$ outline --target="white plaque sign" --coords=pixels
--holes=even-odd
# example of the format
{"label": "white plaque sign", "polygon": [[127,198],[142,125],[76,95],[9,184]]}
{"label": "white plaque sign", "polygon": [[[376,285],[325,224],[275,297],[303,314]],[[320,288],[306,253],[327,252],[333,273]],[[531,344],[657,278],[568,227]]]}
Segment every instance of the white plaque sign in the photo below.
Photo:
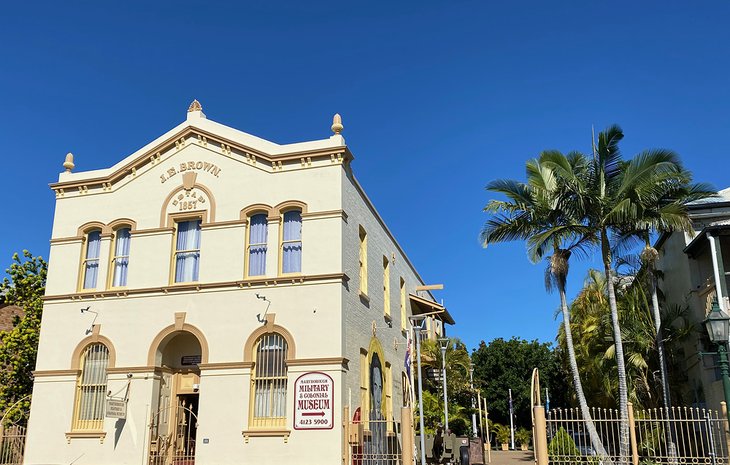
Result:
{"label": "white plaque sign", "polygon": [[299,376],[295,382],[294,391],[294,430],[309,430],[332,429],[334,425],[334,382],[330,376],[321,372],[310,372]]}
{"label": "white plaque sign", "polygon": [[113,418],[126,419],[126,409],[127,401],[123,399],[118,399],[106,398],[106,417]]}

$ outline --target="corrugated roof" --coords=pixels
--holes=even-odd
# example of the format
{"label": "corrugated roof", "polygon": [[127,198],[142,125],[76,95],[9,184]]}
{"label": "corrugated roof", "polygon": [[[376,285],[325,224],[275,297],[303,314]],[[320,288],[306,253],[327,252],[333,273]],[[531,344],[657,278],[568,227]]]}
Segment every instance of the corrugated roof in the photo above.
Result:
{"label": "corrugated roof", "polygon": [[687,203],[688,206],[704,206],[719,203],[730,203],[730,187],[719,191],[717,196],[694,201]]}

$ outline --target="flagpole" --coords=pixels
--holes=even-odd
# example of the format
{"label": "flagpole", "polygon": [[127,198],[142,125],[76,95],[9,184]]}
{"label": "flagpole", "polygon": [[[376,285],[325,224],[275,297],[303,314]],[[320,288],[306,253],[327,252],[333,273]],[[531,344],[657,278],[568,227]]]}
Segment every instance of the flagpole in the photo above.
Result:
{"label": "flagpole", "polygon": [[509,389],[509,407],[510,421],[511,443],[511,449],[514,450],[515,448],[514,430],[513,415],[513,410],[512,391],[513,390]]}

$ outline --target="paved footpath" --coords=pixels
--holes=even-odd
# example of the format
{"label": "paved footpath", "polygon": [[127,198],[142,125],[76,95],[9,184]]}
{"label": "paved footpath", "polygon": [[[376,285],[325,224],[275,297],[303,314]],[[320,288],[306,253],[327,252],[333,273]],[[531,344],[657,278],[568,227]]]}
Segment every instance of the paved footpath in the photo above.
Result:
{"label": "paved footpath", "polygon": [[491,462],[487,465],[532,465],[534,462],[534,455],[533,451],[503,451],[491,450]]}

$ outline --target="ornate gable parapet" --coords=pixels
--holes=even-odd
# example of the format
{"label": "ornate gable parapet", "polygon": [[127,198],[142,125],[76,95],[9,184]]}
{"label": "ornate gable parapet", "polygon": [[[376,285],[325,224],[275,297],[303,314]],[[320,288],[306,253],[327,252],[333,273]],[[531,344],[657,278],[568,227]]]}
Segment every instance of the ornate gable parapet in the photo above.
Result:
{"label": "ornate gable parapet", "polygon": [[[198,127],[189,125],[148,149],[108,175],[84,178],[82,173],[63,173],[70,178],[49,185],[58,198],[73,196],[111,192],[117,184],[131,181],[139,174],[151,169],[190,145],[196,145],[270,173],[310,168],[316,166],[347,163],[354,158],[346,145],[332,146],[272,154]],[[299,148],[306,144],[292,144]]]}

